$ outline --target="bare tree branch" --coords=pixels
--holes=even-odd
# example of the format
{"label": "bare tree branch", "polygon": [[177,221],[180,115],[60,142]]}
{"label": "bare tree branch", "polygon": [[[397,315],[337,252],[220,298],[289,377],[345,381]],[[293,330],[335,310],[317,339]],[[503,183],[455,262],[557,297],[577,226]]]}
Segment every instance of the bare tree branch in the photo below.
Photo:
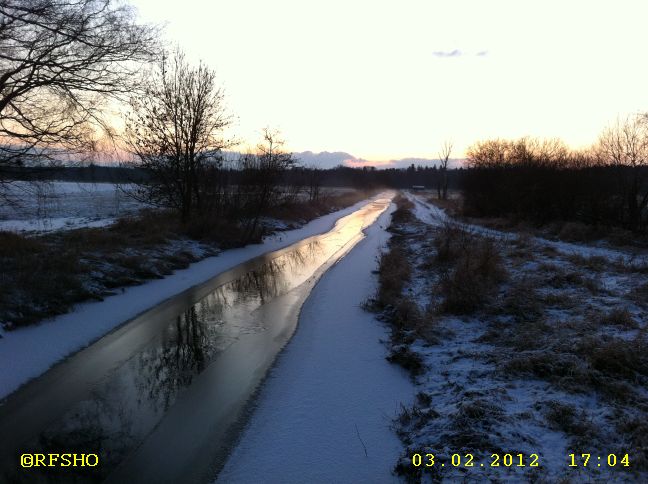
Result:
{"label": "bare tree branch", "polygon": [[168,61],[165,57],[156,71],[145,80],[143,87],[143,96],[131,97],[130,104],[131,110],[126,119],[126,140],[130,150],[136,157],[136,165],[150,172],[152,180],[140,187],[140,195],[149,202],[178,210],[186,222],[196,210],[201,210],[204,206],[203,200],[204,176],[209,167],[219,167],[222,162],[222,150],[232,144],[223,137],[223,132],[231,123],[231,118],[225,111],[223,90],[216,86],[215,73],[202,63],[194,68],[188,64],[183,53],[177,49]]}
{"label": "bare tree branch", "polygon": [[137,24],[132,8],[112,0],[0,0],[0,166],[28,164],[44,157],[55,157],[57,151],[81,152],[92,147],[101,131],[109,133],[110,120],[104,116],[105,103],[110,99],[124,99],[134,88],[135,75],[143,62],[150,62],[157,53],[157,28],[150,26]]}

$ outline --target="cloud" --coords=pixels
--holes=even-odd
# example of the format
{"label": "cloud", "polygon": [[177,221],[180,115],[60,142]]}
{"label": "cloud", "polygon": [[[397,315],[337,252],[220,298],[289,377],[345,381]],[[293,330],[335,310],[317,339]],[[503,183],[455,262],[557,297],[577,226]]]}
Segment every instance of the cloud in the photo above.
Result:
{"label": "cloud", "polygon": [[384,160],[372,161],[360,158],[353,157],[348,159],[343,162],[347,166],[359,168],[367,166],[367,167],[372,166],[376,168],[382,168],[391,167],[392,160]]}
{"label": "cloud", "polygon": [[433,55],[437,57],[457,57],[463,55],[463,54],[459,49],[455,49],[451,51],[437,51],[433,52]]}
{"label": "cloud", "polygon": [[314,153],[311,151],[306,151],[304,152],[297,152],[293,154],[295,158],[299,159],[304,166],[315,166],[321,168],[332,168],[342,164],[345,164],[347,160],[356,158],[352,155],[345,152],[326,152]]}
{"label": "cloud", "polygon": [[459,57],[461,56],[472,55],[480,57],[487,56],[489,51],[485,50],[482,50],[475,53],[469,53],[462,51],[458,49],[456,49],[449,51],[434,51],[432,56],[443,58]]}

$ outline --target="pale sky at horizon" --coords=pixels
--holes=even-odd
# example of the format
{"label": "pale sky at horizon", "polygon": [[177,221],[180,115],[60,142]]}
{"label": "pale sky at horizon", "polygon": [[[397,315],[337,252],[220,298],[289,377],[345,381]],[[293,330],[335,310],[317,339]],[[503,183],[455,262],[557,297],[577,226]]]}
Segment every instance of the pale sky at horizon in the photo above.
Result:
{"label": "pale sky at horizon", "polygon": [[252,146],[265,126],[280,129],[291,151],[344,151],[371,161],[412,157],[435,158],[444,140],[452,139],[456,147],[453,157],[462,157],[466,147],[477,140],[496,137],[509,138],[524,136],[559,137],[574,147],[589,145],[616,116],[648,110],[648,68],[646,62],[648,2],[637,1],[411,1],[185,0],[181,2],[132,0],[143,20],[166,23],[165,38],[180,45],[192,60],[201,59],[214,68],[226,92],[227,104],[237,120],[233,133]]}

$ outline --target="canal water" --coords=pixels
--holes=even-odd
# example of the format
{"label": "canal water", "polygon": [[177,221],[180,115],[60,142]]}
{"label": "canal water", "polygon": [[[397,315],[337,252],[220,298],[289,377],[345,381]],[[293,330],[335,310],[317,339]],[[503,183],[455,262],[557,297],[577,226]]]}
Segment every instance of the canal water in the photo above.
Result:
{"label": "canal water", "polygon": [[[215,478],[253,407],[254,397],[273,362],[295,331],[301,306],[320,276],[363,238],[363,229],[372,224],[389,205],[392,197],[380,197],[339,220],[330,232],[303,240],[286,248],[255,258],[180,294],[149,310],[58,365],[5,399],[0,406],[0,482],[210,482]],[[41,467],[21,468],[19,458],[22,453],[89,453],[98,455],[98,465],[90,467]]]}

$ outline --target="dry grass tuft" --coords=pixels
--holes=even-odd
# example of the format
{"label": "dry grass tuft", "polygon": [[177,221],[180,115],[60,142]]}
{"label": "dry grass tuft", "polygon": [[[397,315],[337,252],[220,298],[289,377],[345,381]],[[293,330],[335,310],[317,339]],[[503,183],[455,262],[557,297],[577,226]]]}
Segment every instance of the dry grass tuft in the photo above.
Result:
{"label": "dry grass tuft", "polygon": [[574,406],[556,401],[551,401],[546,403],[547,407],[545,412],[545,416],[551,427],[573,436],[579,437],[583,437],[589,434],[593,434],[593,430],[585,411],[578,411]]}
{"label": "dry grass tuft", "polygon": [[472,234],[461,228],[450,226],[446,226],[438,235],[435,240],[435,245],[437,249],[436,259],[442,271],[439,286],[440,291],[444,299],[441,308],[445,312],[460,314],[466,314],[471,313],[484,306],[497,291],[500,283],[506,279],[506,275],[499,249],[493,240]]}
{"label": "dry grass tuft", "polygon": [[514,282],[507,290],[501,305],[496,309],[499,314],[513,317],[515,321],[521,322],[530,321],[535,321],[543,317],[544,312],[544,308],[541,302],[541,299],[537,293],[533,281],[529,279],[522,279]]}
{"label": "dry grass tuft", "polygon": [[379,276],[379,288],[376,300],[380,307],[384,308],[390,305],[396,306],[402,297],[402,292],[405,285],[410,279],[412,270],[409,260],[404,249],[400,247],[395,246],[381,256],[378,270]]}
{"label": "dry grass tuft", "polygon": [[627,440],[626,448],[623,450],[631,455],[631,466],[637,469],[644,470],[648,470],[648,422],[645,418],[633,417],[624,417],[619,420],[616,426],[617,432]]}
{"label": "dry grass tuft", "polygon": [[567,259],[573,264],[593,272],[600,272],[604,270],[609,263],[609,262],[605,257],[601,256],[594,255],[590,256],[584,256],[577,253],[567,255]]}
{"label": "dry grass tuft", "polygon": [[627,329],[635,329],[639,327],[638,323],[636,322],[627,308],[616,308],[606,314],[601,315],[598,321],[599,324],[606,325],[618,326]]}

